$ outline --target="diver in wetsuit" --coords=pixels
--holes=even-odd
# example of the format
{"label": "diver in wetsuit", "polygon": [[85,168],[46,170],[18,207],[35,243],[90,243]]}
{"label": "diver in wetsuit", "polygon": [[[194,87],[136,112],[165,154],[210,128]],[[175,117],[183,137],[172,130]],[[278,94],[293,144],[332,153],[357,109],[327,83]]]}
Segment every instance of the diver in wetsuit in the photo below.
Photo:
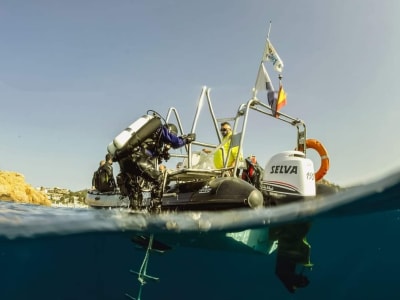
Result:
{"label": "diver in wetsuit", "polygon": [[[269,233],[269,239],[278,241],[278,246],[276,260],[275,273],[290,293],[294,293],[299,288],[303,288],[308,286],[310,282],[304,272],[307,268],[311,268],[313,265],[310,260],[310,246],[307,241],[306,236],[312,224],[308,222],[297,222],[299,223],[287,224],[270,228]],[[302,271],[299,272],[296,270],[298,265],[302,265]]]}
{"label": "diver in wetsuit", "polygon": [[107,155],[106,153],[105,160],[100,161],[100,165],[96,172],[94,172],[92,183],[93,189],[97,189],[100,192],[114,192],[117,186],[114,178],[113,171],[112,162],[113,164],[112,155],[108,153]]}
{"label": "diver in wetsuit", "polygon": [[184,146],[194,141],[196,136],[192,133],[182,136],[177,136],[178,132],[177,127],[173,124],[167,124],[159,126],[154,132],[139,145],[130,151],[128,156],[124,150],[124,156],[116,152],[116,159],[119,163],[121,172],[117,177],[117,181],[122,195],[131,196],[130,185],[130,176],[140,176],[152,183],[153,187],[151,193],[152,203],[152,207],[156,208],[160,206],[161,202],[163,186],[163,173],[157,168],[157,164],[161,163],[163,160],[167,161],[170,157],[168,152],[171,148],[176,149]]}

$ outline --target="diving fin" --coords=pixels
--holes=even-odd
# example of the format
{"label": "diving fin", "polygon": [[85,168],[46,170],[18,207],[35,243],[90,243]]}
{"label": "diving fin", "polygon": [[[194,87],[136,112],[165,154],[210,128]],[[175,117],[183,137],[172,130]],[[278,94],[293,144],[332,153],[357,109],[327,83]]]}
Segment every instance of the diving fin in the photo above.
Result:
{"label": "diving fin", "polygon": [[296,263],[291,259],[287,257],[281,255],[277,255],[276,267],[275,272],[278,277],[290,293],[294,293],[297,288],[303,288],[309,285],[309,279],[305,275],[296,273]]}

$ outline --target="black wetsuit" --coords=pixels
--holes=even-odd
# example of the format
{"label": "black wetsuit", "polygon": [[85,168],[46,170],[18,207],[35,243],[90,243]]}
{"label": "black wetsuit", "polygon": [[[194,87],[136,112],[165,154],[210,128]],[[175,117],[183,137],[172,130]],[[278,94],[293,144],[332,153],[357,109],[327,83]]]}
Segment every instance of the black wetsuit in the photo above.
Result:
{"label": "black wetsuit", "polygon": [[169,156],[168,151],[171,147],[175,149],[183,146],[192,141],[185,137],[179,136],[169,131],[166,126],[160,126],[154,133],[131,153],[122,157],[117,154],[116,157],[119,163],[121,171],[117,178],[117,182],[122,194],[129,193],[129,191],[125,189],[128,178],[125,174],[142,177],[146,180],[154,183],[154,188],[152,192],[152,197],[160,199],[162,194],[162,172],[158,171],[157,164],[164,160],[168,160]]}
{"label": "black wetsuit", "polygon": [[116,187],[116,183],[113,174],[113,168],[111,163],[107,162],[104,165],[100,166],[96,172],[94,173],[92,181],[92,185],[96,187],[96,189],[100,191],[101,192],[109,192],[114,191]]}

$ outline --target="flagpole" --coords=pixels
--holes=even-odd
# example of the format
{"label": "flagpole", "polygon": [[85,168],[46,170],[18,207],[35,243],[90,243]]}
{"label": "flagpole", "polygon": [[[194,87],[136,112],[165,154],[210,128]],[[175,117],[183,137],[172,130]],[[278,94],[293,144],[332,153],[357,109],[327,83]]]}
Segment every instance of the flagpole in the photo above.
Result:
{"label": "flagpole", "polygon": [[256,96],[257,92],[255,87],[253,87],[252,90],[252,99],[256,100],[257,99]]}
{"label": "flagpole", "polygon": [[[266,89],[272,91],[274,91],[274,89],[271,81],[268,74],[265,69],[263,65],[267,48],[269,43],[269,39],[272,23],[272,22],[270,19],[269,26],[267,34],[267,37],[263,53],[261,59],[260,67],[261,68],[262,66],[265,71],[265,75],[267,80],[266,85],[267,83]],[[259,70],[256,80],[256,83],[252,90],[253,98],[254,99],[258,100],[257,97],[257,92],[258,92],[257,88],[257,84],[260,79],[259,76],[260,76],[260,68]]]}
{"label": "flagpole", "polygon": [[272,25],[272,21],[270,19],[269,27],[268,29],[266,41],[264,49],[261,60],[263,62],[265,59],[265,55],[266,55],[269,42],[269,38]]}
{"label": "flagpole", "polygon": [[270,33],[272,24],[272,21],[270,20],[269,28],[267,36],[267,40],[269,40]]}

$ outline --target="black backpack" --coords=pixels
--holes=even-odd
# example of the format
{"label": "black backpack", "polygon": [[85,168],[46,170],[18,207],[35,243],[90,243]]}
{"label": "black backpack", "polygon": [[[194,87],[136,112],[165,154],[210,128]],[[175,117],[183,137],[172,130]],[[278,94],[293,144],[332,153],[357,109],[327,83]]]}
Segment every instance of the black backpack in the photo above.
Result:
{"label": "black backpack", "polygon": [[106,169],[102,167],[100,167],[94,174],[94,179],[95,187],[98,191],[103,192],[113,191],[113,187],[111,186],[110,181],[109,175]]}
{"label": "black backpack", "polygon": [[254,163],[248,158],[245,159],[247,168],[242,172],[242,179],[250,183],[260,190],[263,177],[264,173],[264,169],[256,162]]}

